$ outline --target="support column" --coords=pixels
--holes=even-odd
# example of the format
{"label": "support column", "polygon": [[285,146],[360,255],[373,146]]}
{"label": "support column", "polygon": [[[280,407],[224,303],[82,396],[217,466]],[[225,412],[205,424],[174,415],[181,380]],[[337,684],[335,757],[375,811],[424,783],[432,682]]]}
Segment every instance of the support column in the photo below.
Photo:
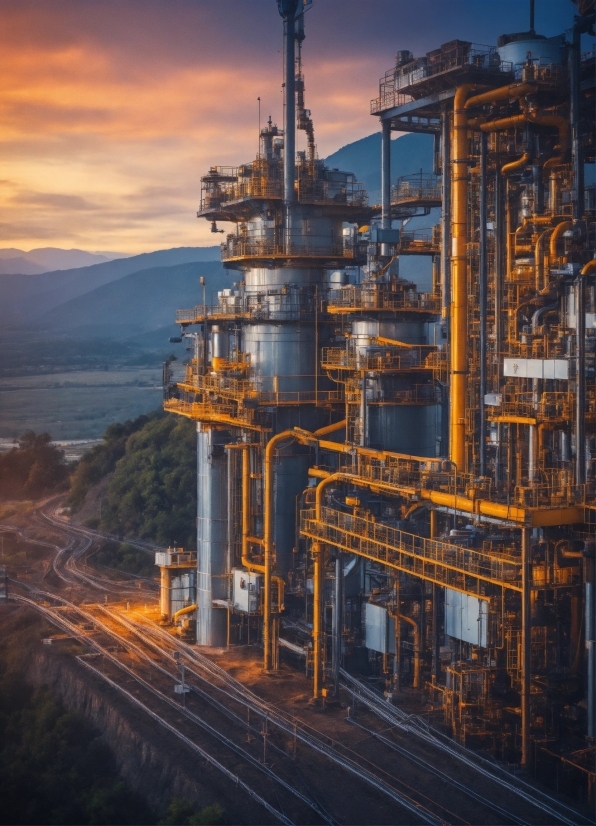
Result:
{"label": "support column", "polygon": [[589,738],[596,738],[596,624],[595,595],[596,566],[594,558],[585,558],[584,563],[585,613],[585,642],[587,653],[587,700],[588,722],[587,734]]}
{"label": "support column", "polygon": [[224,445],[229,441],[229,432],[210,428],[205,428],[200,423],[197,427],[197,473],[198,495],[197,522],[197,644],[206,646],[225,647],[227,637],[227,611],[213,606],[213,599],[227,599],[227,557],[228,547],[227,524],[227,462]]}
{"label": "support column", "polygon": [[531,762],[530,746],[531,748],[530,735],[531,712],[530,706],[531,668],[531,563],[530,528],[522,528],[521,546],[522,560],[522,611],[521,621],[522,625],[521,642],[522,665],[521,714],[522,755],[521,760],[522,765],[527,768]]}
{"label": "support column", "polygon": [[169,621],[171,618],[171,582],[170,569],[164,566],[160,567],[160,612],[161,616],[166,617]]}

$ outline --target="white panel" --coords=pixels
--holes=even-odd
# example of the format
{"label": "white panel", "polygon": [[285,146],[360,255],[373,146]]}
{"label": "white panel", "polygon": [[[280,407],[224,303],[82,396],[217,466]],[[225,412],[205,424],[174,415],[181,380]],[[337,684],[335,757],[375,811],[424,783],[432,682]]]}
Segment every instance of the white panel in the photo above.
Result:
{"label": "white panel", "polygon": [[388,613],[386,608],[372,603],[365,603],[365,645],[368,649],[382,653],[395,653],[395,621],[392,617],[388,617]]}
{"label": "white panel", "polygon": [[564,359],[545,360],[541,359],[505,358],[503,362],[503,375],[507,377],[523,378],[552,379],[568,380],[569,376],[569,362]]}
{"label": "white panel", "polygon": [[488,601],[454,591],[450,589],[445,589],[445,633],[450,636],[481,647],[486,647],[487,641],[487,631]]}
{"label": "white panel", "polygon": [[258,596],[260,592],[261,578],[261,574],[250,573],[240,569],[234,569],[233,574],[233,606],[235,610],[247,613],[253,613],[257,611],[258,607]]}

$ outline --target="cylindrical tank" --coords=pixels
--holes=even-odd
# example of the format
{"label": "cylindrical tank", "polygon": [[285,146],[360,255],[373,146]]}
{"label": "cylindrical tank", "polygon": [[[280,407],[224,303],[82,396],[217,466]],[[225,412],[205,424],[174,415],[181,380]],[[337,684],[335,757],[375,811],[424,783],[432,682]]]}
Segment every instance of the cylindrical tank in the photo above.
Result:
{"label": "cylindrical tank", "polygon": [[251,367],[259,380],[258,385],[263,391],[281,393],[303,391],[314,392],[316,365],[316,345],[313,325],[288,323],[290,324],[259,324],[247,325],[244,331],[244,351],[250,355]]}
{"label": "cylindrical tank", "polygon": [[197,511],[197,644],[218,647],[225,646],[227,634],[227,610],[213,606],[213,599],[227,599],[228,550],[227,533],[227,460],[224,446],[230,441],[230,434],[226,431],[197,424],[197,490],[198,494]]}
{"label": "cylindrical tank", "polygon": [[548,38],[527,33],[523,33],[501,36],[498,43],[498,54],[503,62],[511,63],[514,69],[524,64],[529,60],[542,65],[561,64],[563,57],[564,36],[559,36]]}
{"label": "cylindrical tank", "polygon": [[[390,375],[372,374],[365,379],[366,393],[365,441],[368,446],[421,456],[436,456],[441,430],[441,406],[437,402],[431,376],[413,373],[412,374]],[[352,322],[352,338],[357,355],[363,358],[369,355],[376,339],[381,337],[415,345],[428,343],[431,325],[420,321],[393,321],[364,320]],[[404,395],[414,390],[426,401],[422,404],[413,404]]]}

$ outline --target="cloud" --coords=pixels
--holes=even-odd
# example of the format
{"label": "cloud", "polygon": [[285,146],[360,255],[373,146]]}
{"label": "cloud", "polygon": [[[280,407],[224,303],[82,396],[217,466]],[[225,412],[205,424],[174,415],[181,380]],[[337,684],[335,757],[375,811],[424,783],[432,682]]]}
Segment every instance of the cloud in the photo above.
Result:
{"label": "cloud", "polygon": [[[261,97],[263,120],[269,113],[282,124],[281,63],[282,25],[273,0],[86,0],[2,0],[2,26],[0,30],[0,238],[9,245],[70,244],[83,249],[122,249],[132,253],[164,246],[214,243],[207,223],[195,218],[200,195],[200,176],[212,165],[235,165],[250,160],[257,151],[257,97]],[[421,53],[457,36],[480,42],[494,42],[506,19],[510,31],[527,27],[525,7],[514,0],[479,7],[475,0],[417,0],[416,4],[397,0],[318,0],[307,14],[304,56],[307,106],[312,110],[317,144],[321,157],[378,129],[378,122],[369,115],[369,100],[377,94],[379,77],[392,65],[397,47]],[[547,36],[565,28],[572,21],[573,3],[539,4],[537,22]]]}

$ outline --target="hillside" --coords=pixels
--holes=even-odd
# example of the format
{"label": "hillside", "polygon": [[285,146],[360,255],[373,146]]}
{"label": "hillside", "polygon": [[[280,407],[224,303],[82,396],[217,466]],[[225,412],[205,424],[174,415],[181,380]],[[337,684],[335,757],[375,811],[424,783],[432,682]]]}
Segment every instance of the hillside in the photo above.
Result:
{"label": "hillside", "polygon": [[218,260],[219,256],[219,247],[184,247],[168,250],[163,250],[68,270],[59,270],[36,275],[0,275],[0,294],[2,298],[0,305],[0,323],[21,326],[25,323],[29,327],[35,328],[35,319],[50,309],[132,273],[155,267],[166,267],[198,261]]}
{"label": "hillside", "polygon": [[[343,147],[324,160],[331,167],[355,173],[357,180],[362,182],[369,196],[369,203],[374,204],[380,203],[381,157],[381,136],[379,132]],[[422,171],[433,172],[433,135],[415,134],[411,133],[393,139],[391,143],[391,178],[393,183],[400,176]]]}
{"label": "hillside", "polygon": [[194,262],[176,266],[147,268],[127,275],[70,300],[52,309],[38,317],[35,322],[39,331],[73,335],[80,337],[109,337],[123,340],[143,333],[173,326],[176,309],[194,306],[202,302],[202,293],[198,278],[202,276],[206,279],[207,301],[214,301],[216,292],[231,285],[237,274],[225,270],[219,262]]}
{"label": "hillside", "polygon": [[45,272],[78,268],[106,262],[115,259],[129,257],[124,253],[93,253],[77,249],[63,249],[52,247],[35,248],[27,252],[16,248],[8,248],[0,249],[0,272],[7,273],[26,273],[27,269],[8,269],[8,267],[20,266],[16,262],[22,262],[21,266],[36,267],[31,272]]}

